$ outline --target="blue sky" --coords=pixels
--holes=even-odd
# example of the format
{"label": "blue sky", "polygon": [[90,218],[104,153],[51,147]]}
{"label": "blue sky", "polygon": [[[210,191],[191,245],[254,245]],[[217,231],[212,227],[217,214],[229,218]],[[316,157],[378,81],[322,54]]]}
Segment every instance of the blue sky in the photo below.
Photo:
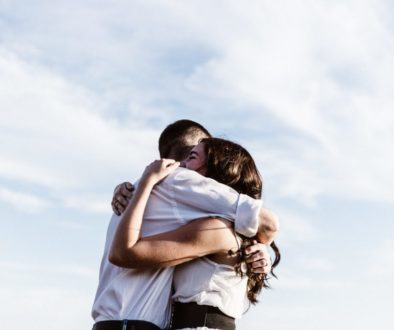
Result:
{"label": "blue sky", "polygon": [[0,327],[20,330],[26,327],[21,320],[29,320],[30,329],[41,329],[44,322],[54,330],[91,328],[90,310],[95,291],[107,224],[111,214],[110,203],[113,188],[118,182],[137,179],[147,163],[157,157],[157,140],[160,132],[169,122],[188,117],[205,125],[213,134],[240,142],[252,153],[263,175],[265,206],[274,210],[280,217],[281,231],[277,241],[284,258],[277,272],[279,280],[272,281],[273,290],[264,293],[259,304],[248,312],[238,324],[238,329],[353,329],[390,329],[394,270],[394,241],[393,237],[394,187],[392,142],[394,138],[393,92],[394,62],[394,25],[392,3],[383,0],[345,1],[145,1],[2,1],[0,5],[0,241]]}

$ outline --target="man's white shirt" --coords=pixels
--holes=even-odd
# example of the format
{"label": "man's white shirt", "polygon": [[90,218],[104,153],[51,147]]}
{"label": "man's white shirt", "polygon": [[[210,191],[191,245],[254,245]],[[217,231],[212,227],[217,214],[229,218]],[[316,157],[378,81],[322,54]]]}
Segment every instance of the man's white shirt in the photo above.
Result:
{"label": "man's white shirt", "polygon": [[[169,231],[174,230],[194,219],[209,216],[217,216],[234,221],[235,229],[239,233],[249,237],[256,234],[258,226],[258,215],[262,201],[253,199],[245,195],[239,194],[231,188],[187,169],[178,168],[159,184],[154,187],[148,201],[141,230],[142,237],[149,236]],[[143,320],[151,322],[163,329],[169,325],[170,312],[171,287],[174,267],[151,270],[128,269],[115,266],[108,261],[108,255],[116,230],[121,218],[113,214],[107,232],[103,258],[100,267],[99,282],[92,310],[92,316],[95,322],[107,320]]]}

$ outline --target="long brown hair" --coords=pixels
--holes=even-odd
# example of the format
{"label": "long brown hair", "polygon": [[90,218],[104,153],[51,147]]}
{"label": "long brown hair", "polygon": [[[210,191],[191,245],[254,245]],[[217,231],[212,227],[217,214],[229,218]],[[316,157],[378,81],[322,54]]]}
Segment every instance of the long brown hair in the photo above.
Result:
{"label": "long brown hair", "polygon": [[[218,138],[205,138],[200,141],[204,144],[204,148],[206,153],[206,176],[229,186],[238,192],[249,196],[256,199],[260,199],[262,194],[263,182],[259,172],[252,157],[247,150],[238,144],[230,141]],[[257,302],[257,297],[263,287],[269,287],[267,274],[257,274],[247,271],[248,281],[248,298],[253,304]],[[242,243],[238,252],[241,258],[242,263],[246,256],[244,252],[245,248],[253,244],[254,239],[242,236]],[[280,252],[274,241],[270,245],[275,254],[275,258],[272,264],[271,274],[276,277],[273,271],[280,261]],[[244,273],[241,269],[240,264],[235,266],[237,273],[243,275]]]}

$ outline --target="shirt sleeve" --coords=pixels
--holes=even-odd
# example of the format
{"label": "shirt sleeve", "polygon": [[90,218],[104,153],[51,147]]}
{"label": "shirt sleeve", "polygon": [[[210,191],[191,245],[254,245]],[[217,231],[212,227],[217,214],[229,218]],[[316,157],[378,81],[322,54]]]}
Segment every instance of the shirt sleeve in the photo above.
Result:
{"label": "shirt sleeve", "polygon": [[212,179],[202,176],[196,172],[187,169],[179,168],[172,173],[165,181],[167,188],[172,190],[172,195],[176,203],[205,212],[210,215],[214,215],[222,217],[234,222],[235,230],[239,233],[248,237],[254,236],[257,232],[259,221],[258,217],[261,206],[261,200],[257,200],[243,194],[240,194],[233,189]]}

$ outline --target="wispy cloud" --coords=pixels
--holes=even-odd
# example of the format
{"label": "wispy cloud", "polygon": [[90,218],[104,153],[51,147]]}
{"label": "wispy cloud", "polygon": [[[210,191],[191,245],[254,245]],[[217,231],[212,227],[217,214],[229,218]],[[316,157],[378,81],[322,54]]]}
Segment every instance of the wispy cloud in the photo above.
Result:
{"label": "wispy cloud", "polygon": [[67,265],[61,264],[54,265],[25,263],[15,262],[0,262],[0,268],[2,273],[2,277],[6,274],[13,274],[14,278],[17,278],[16,274],[23,274],[24,277],[28,274],[33,277],[39,275],[44,276],[56,276],[60,275],[69,276],[77,276],[95,280],[97,277],[97,270],[92,268],[75,264],[71,264]]}
{"label": "wispy cloud", "polygon": [[[2,326],[8,328],[19,329],[19,325],[15,324],[15,320],[26,317],[29,321],[31,329],[37,330],[42,329],[44,319],[42,317],[44,314],[47,322],[51,324],[54,329],[60,330],[73,328],[78,323],[78,327],[89,328],[92,326],[92,322],[86,316],[91,312],[89,307],[91,299],[88,292],[85,292],[71,288],[47,287],[25,287],[20,285],[0,288],[1,299],[0,304],[1,309],[0,314],[1,322]],[[67,311],[67,317],[63,316],[66,309]],[[75,306],[72,310],[66,306]],[[20,325],[20,329],[23,329],[24,325]]]}
{"label": "wispy cloud", "polygon": [[[390,279],[394,276],[394,240],[389,240],[387,239],[377,244],[376,248],[371,248],[370,254],[366,256],[368,263],[367,274],[372,277],[370,278]],[[385,286],[385,282],[380,283]]]}
{"label": "wispy cloud", "polygon": [[[392,94],[388,88],[393,66],[394,50],[389,22],[381,20],[384,2],[365,2],[362,7],[351,1],[345,4],[289,3],[282,5],[269,6],[265,4],[247,7],[237,21],[245,23],[240,36],[231,32],[239,26],[226,25],[213,33],[219,34],[227,27],[229,44],[223,41],[219,44],[221,56],[200,66],[188,80],[191,87],[204,96],[228,97],[240,107],[257,110],[247,110],[245,116],[253,117],[253,122],[248,121],[255,129],[257,125],[264,126],[265,117],[275,117],[281,129],[293,130],[291,138],[284,142],[278,151],[278,144],[270,145],[269,139],[258,142],[264,144],[263,161],[271,150],[275,156],[266,165],[282,179],[278,194],[307,200],[320,195],[339,196],[343,198],[392,201],[394,197],[391,185],[394,178],[390,173],[394,160],[393,156],[387,152],[394,137],[392,128],[394,123]],[[229,6],[228,11],[237,10],[236,6]],[[259,21],[252,19],[261,16]]]}
{"label": "wispy cloud", "polygon": [[107,194],[103,196],[95,196],[97,195],[89,196],[85,195],[82,199],[81,196],[75,197],[70,196],[66,198],[63,202],[65,207],[67,208],[85,211],[91,213],[104,214],[109,215],[111,210],[110,204],[111,198],[111,194]]}
{"label": "wispy cloud", "polygon": [[[14,54],[2,51],[0,55],[0,69],[1,73],[0,87],[2,91],[0,119],[2,145],[0,149],[0,174],[3,178],[21,183],[26,182],[41,186],[57,197],[56,200],[76,198],[81,189],[88,187],[93,190],[108,189],[120,181],[136,179],[148,161],[156,155],[156,147],[157,131],[139,125],[127,127],[120,124],[118,119],[102,115],[97,109],[103,107],[98,96],[41,66],[33,65]],[[3,200],[7,196],[3,193]],[[12,200],[8,194],[8,201]]]}
{"label": "wispy cloud", "polygon": [[[62,23],[74,9],[76,3],[71,1],[59,10],[48,2],[40,5],[40,22],[27,14],[28,9],[34,11],[39,8],[21,8],[21,12],[7,11],[5,17],[12,17],[15,24],[27,15],[28,19],[16,30],[12,24],[6,25],[12,33],[2,41],[7,52],[3,54],[4,87],[18,84],[17,95],[8,98],[5,108],[22,107],[39,118],[45,118],[50,127],[44,127],[25,113],[15,111],[15,118],[25,117],[39,132],[50,152],[54,153],[55,144],[68,150],[76,145],[84,147],[81,153],[75,147],[70,160],[92,157],[98,161],[123,154],[125,162],[132,161],[123,152],[129,145],[121,140],[133,141],[153,123],[156,128],[146,139],[152,151],[160,128],[183,113],[204,113],[208,122],[216,116],[208,113],[217,108],[233,110],[240,130],[247,130],[257,125],[264,126],[266,117],[275,118],[279,130],[289,132],[279,145],[268,138],[264,140],[264,154],[261,158],[266,168],[278,181],[275,192],[279,196],[288,196],[312,203],[317,196],[326,195],[355,199],[392,201],[394,196],[387,182],[394,183],[390,172],[394,159],[386,151],[394,137],[392,128],[394,121],[391,111],[394,102],[389,88],[392,74],[394,48],[391,42],[391,25],[385,14],[386,3],[382,1],[372,2],[320,3],[302,2],[271,5],[265,2],[252,2],[244,7],[233,1],[209,6],[210,10],[195,3],[175,4],[136,2],[131,13],[126,2],[92,9],[88,4],[78,4],[81,13],[89,13],[90,25],[86,26],[85,15],[73,15],[73,24],[66,29]],[[76,181],[64,165],[61,173],[48,171],[47,180],[70,184]],[[15,40],[31,50],[21,59],[11,54],[19,53]],[[225,128],[232,124],[230,116],[212,125]],[[31,175],[43,168],[42,164],[29,164]],[[64,128],[73,133],[74,139],[60,134]],[[6,156],[21,168],[27,164]],[[129,124],[136,134],[126,133]],[[25,102],[14,100],[23,94]],[[159,8],[162,15],[151,15]],[[14,120],[12,125],[26,126]],[[137,146],[138,152],[149,149]],[[197,18],[204,15],[204,24]],[[35,181],[45,181],[39,175]],[[64,36],[59,44],[58,34]]]}
{"label": "wispy cloud", "polygon": [[29,212],[41,211],[45,209],[50,206],[50,202],[38,196],[30,194],[11,190],[0,186],[0,201],[7,204],[11,205],[16,208]]}
{"label": "wispy cloud", "polygon": [[274,211],[279,215],[280,226],[280,230],[278,235],[278,239],[286,245],[296,245],[302,242],[315,241],[319,239],[320,235],[320,231],[314,224],[312,220],[290,212],[283,209],[278,209]]}

